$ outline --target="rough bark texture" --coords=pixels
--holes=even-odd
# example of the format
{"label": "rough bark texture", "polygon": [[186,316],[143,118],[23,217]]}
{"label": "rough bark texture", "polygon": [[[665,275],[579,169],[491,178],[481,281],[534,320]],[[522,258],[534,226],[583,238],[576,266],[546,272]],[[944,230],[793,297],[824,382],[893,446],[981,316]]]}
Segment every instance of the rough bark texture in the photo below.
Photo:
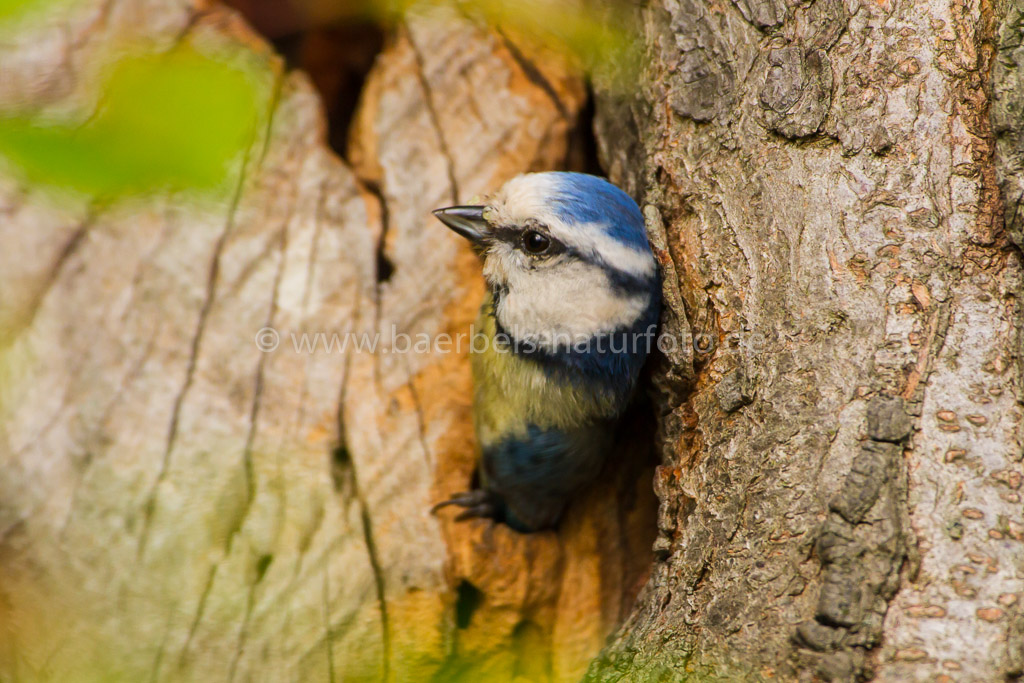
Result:
{"label": "rough bark texture", "polygon": [[[305,681],[593,680],[758,679],[999,680],[1024,674],[1021,312],[1024,169],[1024,6],[1003,1],[732,0],[662,0],[639,9],[646,66],[635,92],[599,96],[596,132],[607,172],[641,200],[665,275],[665,329],[676,341],[651,365],[657,447],[663,464],[652,478],[644,408],[623,437],[617,461],[571,509],[559,531],[525,536],[481,522],[457,525],[428,506],[467,486],[474,470],[467,348],[395,351],[392,335],[468,334],[482,290],[475,257],[429,217],[429,210],[491,190],[517,172],[578,165],[574,131],[587,95],[574,68],[505,32],[486,31],[452,11],[410,16],[390,34],[362,93],[343,162],[327,150],[320,103],[304,75],[290,72],[232,13],[182,0],[82,0],[64,16],[0,45],[0,100],[58,109],[81,99],[80,76],[108,47],[143,37],[164,50],[179,42],[249,54],[272,84],[260,132],[236,170],[234,195],[222,206],[165,196],[113,205],[53,205],[50,196],[4,178],[0,190],[0,680]],[[376,350],[295,349],[292,333],[382,334]],[[253,339],[266,326],[281,335],[276,351],[262,354]]]}
{"label": "rough bark texture", "polygon": [[664,0],[641,10],[648,69],[637,95],[598,100],[598,138],[611,175],[645,200],[653,224],[664,224],[663,262],[678,278],[677,318],[692,325],[697,349],[690,376],[677,364],[662,401],[659,558],[637,609],[589,672],[590,680],[608,681],[680,676],[684,672],[739,679],[996,680],[1021,676],[1022,507],[1021,259],[1019,250],[1021,182],[1021,6],[986,2],[776,2]]}

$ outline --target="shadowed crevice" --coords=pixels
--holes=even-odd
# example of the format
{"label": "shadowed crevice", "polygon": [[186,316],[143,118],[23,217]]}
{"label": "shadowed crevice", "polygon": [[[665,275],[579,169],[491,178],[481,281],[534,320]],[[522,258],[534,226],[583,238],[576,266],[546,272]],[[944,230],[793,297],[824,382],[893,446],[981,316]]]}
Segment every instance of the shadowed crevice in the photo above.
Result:
{"label": "shadowed crevice", "polygon": [[587,97],[583,107],[579,112],[576,119],[576,123],[569,135],[569,142],[566,163],[567,170],[602,176],[607,175],[600,162],[597,141],[594,124],[596,111],[594,94],[592,85],[587,83]]}
{"label": "shadowed crevice", "polygon": [[283,59],[288,69],[300,69],[306,73],[321,97],[329,128],[328,144],[340,157],[347,158],[349,131],[365,81],[385,43],[385,27],[365,16],[349,12],[346,17],[344,4],[334,9],[337,17],[310,17],[301,5],[277,0],[224,0],[226,4],[242,14],[251,25],[268,40]]}
{"label": "shadowed crevice", "polygon": [[462,580],[458,585],[456,591],[455,614],[456,626],[460,629],[468,628],[475,613],[482,604],[484,599],[484,595],[482,591],[470,582],[466,580]]}
{"label": "shadowed crevice", "polygon": [[381,231],[376,245],[375,258],[375,278],[378,285],[388,282],[393,276],[395,269],[394,263],[387,253],[387,241],[391,223],[389,209],[381,188],[377,182],[363,181],[362,186],[376,198],[381,212]]}

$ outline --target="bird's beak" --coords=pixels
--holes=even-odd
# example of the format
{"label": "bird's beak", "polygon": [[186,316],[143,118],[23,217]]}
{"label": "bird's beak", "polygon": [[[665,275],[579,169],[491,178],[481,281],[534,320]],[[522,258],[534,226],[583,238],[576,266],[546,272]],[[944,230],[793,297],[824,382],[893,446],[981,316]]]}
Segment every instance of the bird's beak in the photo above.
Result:
{"label": "bird's beak", "polygon": [[486,207],[481,205],[466,205],[464,206],[455,206],[438,209],[432,212],[442,223],[477,246],[481,245],[489,235],[490,229],[482,214]]}

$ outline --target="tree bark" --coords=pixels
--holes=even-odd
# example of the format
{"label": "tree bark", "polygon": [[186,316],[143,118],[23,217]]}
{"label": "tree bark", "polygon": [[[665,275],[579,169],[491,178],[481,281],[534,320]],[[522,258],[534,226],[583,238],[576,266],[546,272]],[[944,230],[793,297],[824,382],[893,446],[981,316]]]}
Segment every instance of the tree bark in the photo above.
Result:
{"label": "tree bark", "polygon": [[667,237],[662,262],[677,279],[682,301],[673,307],[710,351],[696,354],[682,401],[666,394],[659,438],[663,462],[655,481],[661,504],[657,562],[637,608],[588,673],[592,681],[673,679],[687,672],[737,680],[1010,680],[1021,675],[1022,442],[1020,201],[1021,197],[1021,4],[1006,2],[775,2],[668,0],[642,9],[646,72],[638,92],[599,99],[597,132],[604,160],[614,178],[642,197]]}
{"label": "tree bark", "polygon": [[[429,505],[469,486],[474,466],[467,337],[483,290],[475,257],[428,215],[432,208],[473,199],[520,171],[581,167],[578,136],[587,97],[582,74],[565,58],[541,51],[511,29],[486,30],[451,9],[410,14],[390,35],[363,89],[344,160],[330,153],[318,96],[230,11],[184,0],[86,0],[0,46],[0,100],[56,109],[89,100],[81,75],[113,46],[145,38],[161,51],[183,42],[253,60],[271,85],[260,131],[236,169],[233,198],[218,205],[167,194],[119,204],[53,203],[51,194],[5,177],[0,186],[0,680],[530,681],[728,679],[999,680],[1024,675],[1022,466],[1021,235],[1024,6],[1007,2],[813,2],[665,0],[638,8],[645,64],[634,91],[599,91],[595,132],[607,173],[640,200],[665,277],[664,352],[651,362],[651,398],[628,419],[613,462],[554,532],[524,535],[480,521],[457,525]],[[376,337],[375,349],[301,349],[301,334]],[[446,333],[458,348],[398,348]],[[261,353],[265,327],[274,329],[280,346]]]}

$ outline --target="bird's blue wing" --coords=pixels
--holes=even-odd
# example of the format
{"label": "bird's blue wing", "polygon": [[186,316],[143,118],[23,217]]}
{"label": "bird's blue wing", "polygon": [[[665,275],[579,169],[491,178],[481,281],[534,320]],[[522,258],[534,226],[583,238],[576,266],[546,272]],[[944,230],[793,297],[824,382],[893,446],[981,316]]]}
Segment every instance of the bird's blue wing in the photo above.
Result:
{"label": "bird's blue wing", "polygon": [[521,530],[529,531],[554,525],[562,513],[570,495],[593,477],[602,464],[610,441],[610,425],[599,423],[584,429],[565,431],[554,429],[542,429],[532,425],[528,428],[525,436],[506,438],[483,451],[482,485],[500,496],[504,503],[506,523]]}

